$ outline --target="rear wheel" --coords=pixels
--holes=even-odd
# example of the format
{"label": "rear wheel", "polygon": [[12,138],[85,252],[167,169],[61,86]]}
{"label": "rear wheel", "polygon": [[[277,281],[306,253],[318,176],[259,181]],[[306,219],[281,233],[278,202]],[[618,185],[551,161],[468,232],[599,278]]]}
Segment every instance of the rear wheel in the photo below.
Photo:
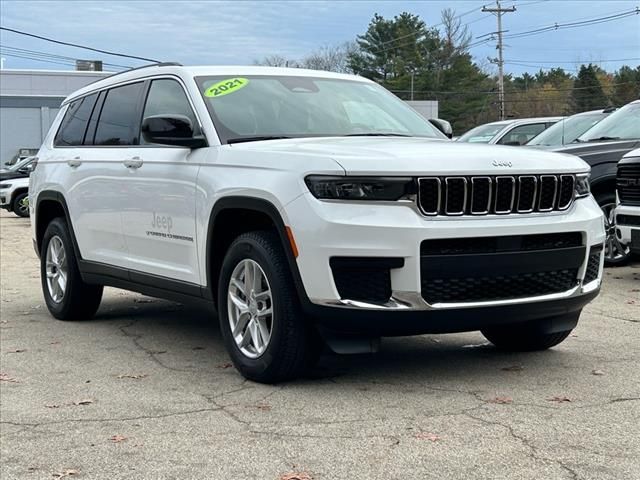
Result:
{"label": "rear wheel", "polygon": [[605,265],[610,266],[621,265],[628,261],[631,255],[630,248],[620,242],[616,234],[616,227],[614,211],[616,204],[616,198],[614,193],[599,195],[596,199],[602,210],[604,215],[605,228],[606,236],[604,258]]}
{"label": "rear wheel", "polygon": [[263,383],[273,383],[294,378],[302,374],[317,358],[318,349],[314,348],[314,331],[302,314],[287,260],[278,236],[274,232],[257,231],[241,235],[230,246],[223,261],[218,288],[218,308],[221,330],[225,345],[236,368],[248,379]]}
{"label": "rear wheel", "polygon": [[13,212],[17,215],[21,217],[25,218],[30,216],[29,209],[29,203],[28,192],[23,192],[16,195],[13,201],[12,208]]}
{"label": "rear wheel", "polygon": [[102,286],[86,284],[81,277],[67,224],[62,218],[55,218],[48,225],[43,238],[41,254],[41,278],[42,288],[46,304],[49,310],[54,317],[61,320],[83,320],[92,318],[100,304],[103,290]]}

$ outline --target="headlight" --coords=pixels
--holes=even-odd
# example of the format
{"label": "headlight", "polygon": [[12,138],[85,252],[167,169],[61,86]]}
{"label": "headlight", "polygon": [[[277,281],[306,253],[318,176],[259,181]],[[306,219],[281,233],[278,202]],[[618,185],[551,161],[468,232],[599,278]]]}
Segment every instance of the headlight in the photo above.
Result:
{"label": "headlight", "polygon": [[347,177],[312,175],[305,178],[305,182],[313,196],[320,199],[395,201],[416,191],[414,178],[404,177]]}
{"label": "headlight", "polygon": [[588,196],[590,193],[590,173],[585,173],[583,174],[577,174],[576,177],[575,194],[577,198]]}
{"label": "headlight", "polygon": [[0,189],[6,189],[11,187],[11,184],[0,184]]}

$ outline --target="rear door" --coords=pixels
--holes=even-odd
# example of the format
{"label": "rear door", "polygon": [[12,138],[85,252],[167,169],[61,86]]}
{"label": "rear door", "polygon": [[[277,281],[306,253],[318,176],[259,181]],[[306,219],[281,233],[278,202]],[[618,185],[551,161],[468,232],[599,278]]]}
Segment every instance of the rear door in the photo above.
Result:
{"label": "rear door", "polygon": [[[201,284],[196,245],[196,224],[195,215],[196,181],[200,164],[206,154],[206,149],[192,150],[186,147],[170,146],[146,143],[140,136],[139,146],[130,152],[130,163],[125,172],[122,185],[126,193],[123,199],[122,211],[123,232],[128,251],[131,280],[143,283],[150,282],[148,274],[188,283],[187,288]],[[173,78],[156,78],[147,83],[145,100],[141,118],[165,114],[178,114],[187,116],[197,130],[200,125],[190,101],[180,80]]]}
{"label": "rear door", "polygon": [[[127,276],[125,269],[128,267],[127,252],[122,231],[121,211],[125,205],[125,193],[122,179],[127,173],[122,161],[131,156],[130,149],[138,142],[138,126],[144,82],[137,82],[105,90],[96,98],[89,121],[86,125],[82,145],[69,150],[66,155],[71,182],[68,188],[68,204],[80,250],[83,259],[123,268],[123,277]],[[82,113],[85,109],[84,101],[77,111]],[[66,141],[63,128],[61,141]]]}

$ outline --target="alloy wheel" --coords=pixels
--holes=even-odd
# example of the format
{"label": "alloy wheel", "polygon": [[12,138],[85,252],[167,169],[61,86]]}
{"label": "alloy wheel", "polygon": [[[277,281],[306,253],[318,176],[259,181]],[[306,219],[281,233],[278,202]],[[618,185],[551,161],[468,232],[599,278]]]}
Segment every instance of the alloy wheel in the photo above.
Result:
{"label": "alloy wheel", "polygon": [[253,359],[260,357],[266,351],[271,338],[273,327],[273,301],[270,286],[265,273],[258,263],[251,259],[243,259],[233,270],[229,284],[227,297],[228,311],[228,317],[232,335],[239,350],[246,356]]}
{"label": "alloy wheel", "polygon": [[604,219],[606,236],[605,247],[605,261],[612,263],[620,263],[630,255],[630,248],[621,243],[616,234],[616,228],[614,211],[615,207],[615,203],[607,203],[609,204],[602,205],[601,208],[604,214]]}
{"label": "alloy wheel", "polygon": [[60,237],[56,235],[50,238],[47,250],[46,257],[46,279],[48,292],[52,300],[56,303],[60,303],[63,299],[66,291],[68,275],[68,269],[65,249],[62,241]]}

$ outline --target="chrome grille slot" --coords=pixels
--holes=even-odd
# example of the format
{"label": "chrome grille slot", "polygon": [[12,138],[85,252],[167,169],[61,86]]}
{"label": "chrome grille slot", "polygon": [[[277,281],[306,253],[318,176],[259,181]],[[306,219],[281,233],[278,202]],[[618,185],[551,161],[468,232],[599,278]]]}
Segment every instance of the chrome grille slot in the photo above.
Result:
{"label": "chrome grille slot", "polygon": [[534,210],[537,188],[537,178],[534,176],[520,176],[518,179],[518,194],[517,211],[520,213],[529,213]]}
{"label": "chrome grille slot", "polygon": [[568,209],[574,202],[575,174],[544,174],[540,175],[424,177],[418,179],[418,207],[424,215],[432,216],[441,215],[450,216],[495,214],[499,215],[559,211]]}
{"label": "chrome grille slot", "polygon": [[419,184],[419,192],[420,198],[419,205],[423,214],[428,215],[436,215],[440,212],[441,198],[441,182],[439,178],[420,178],[418,182]]}
{"label": "chrome grille slot", "polygon": [[474,215],[489,214],[491,203],[492,179],[489,177],[471,177],[471,202],[470,213]]}
{"label": "chrome grille slot", "polygon": [[575,177],[572,175],[560,175],[560,184],[558,196],[559,196],[558,201],[557,207],[560,211],[569,208],[573,200],[575,187]]}
{"label": "chrome grille slot", "polygon": [[500,176],[502,177],[496,177],[496,189],[494,211],[497,214],[508,214],[513,210],[515,195],[516,182],[514,177]]}
{"label": "chrome grille slot", "polygon": [[445,208],[445,213],[448,215],[464,215],[467,201],[467,181],[465,177],[447,177],[445,180],[446,193]]}
{"label": "chrome grille slot", "polygon": [[556,200],[558,184],[558,178],[554,175],[541,175],[540,178],[539,194],[538,199],[538,211],[544,212],[553,210]]}

